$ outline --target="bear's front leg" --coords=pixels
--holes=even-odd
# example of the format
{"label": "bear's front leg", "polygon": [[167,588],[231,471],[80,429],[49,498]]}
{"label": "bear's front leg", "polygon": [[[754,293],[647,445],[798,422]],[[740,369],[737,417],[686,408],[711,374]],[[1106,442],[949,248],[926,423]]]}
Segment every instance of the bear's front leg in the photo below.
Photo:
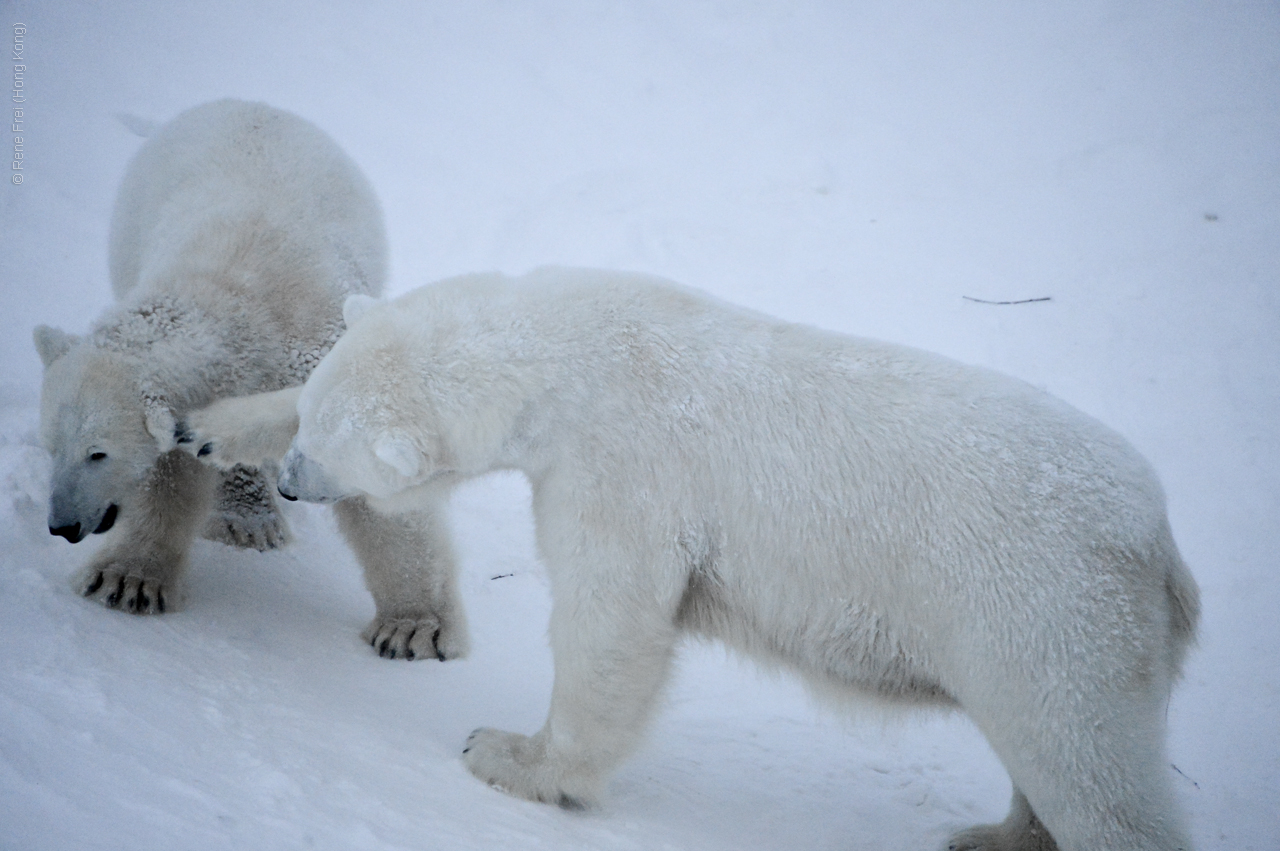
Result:
{"label": "bear's front leg", "polygon": [[[672,589],[624,587],[647,572],[614,563],[601,571],[608,582],[581,584],[562,593],[553,574],[553,609],[550,633],[555,665],[555,677],[549,718],[541,731],[531,737],[482,727],[471,734],[463,753],[464,763],[477,778],[512,795],[576,810],[596,806],[608,775],[638,744],[669,670],[677,635],[674,617],[680,594]],[[581,578],[583,573],[569,569],[565,574]]]}
{"label": "bear's front leg", "polygon": [[448,660],[464,657],[469,649],[465,611],[458,596],[456,568],[442,504],[418,511],[387,515],[372,509],[362,497],[343,500],[334,506],[339,528],[364,568],[365,582],[376,602],[376,616],[361,635],[383,658]]}
{"label": "bear's front leg", "polygon": [[240,465],[249,468],[272,467],[285,455],[298,428],[297,402],[302,386],[281,390],[219,400],[202,409],[189,412],[176,424],[174,437],[178,447],[206,463],[225,471]]}
{"label": "bear's front leg", "polygon": [[265,551],[283,547],[290,539],[288,527],[275,502],[275,474],[269,477],[259,470],[237,465],[222,473],[213,509],[202,533],[204,538],[237,547]]}
{"label": "bear's front leg", "polygon": [[137,614],[158,614],[180,608],[184,602],[183,583],[188,550],[209,508],[217,474],[182,453],[176,451],[162,455],[149,473],[134,500],[122,508],[117,532],[118,540],[107,545],[76,577],[74,584],[79,593],[106,606]]}

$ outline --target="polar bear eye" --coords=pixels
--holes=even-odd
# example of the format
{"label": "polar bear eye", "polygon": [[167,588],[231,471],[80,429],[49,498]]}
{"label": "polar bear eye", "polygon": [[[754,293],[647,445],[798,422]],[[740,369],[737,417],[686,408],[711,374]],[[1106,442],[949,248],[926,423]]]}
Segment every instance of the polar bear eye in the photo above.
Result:
{"label": "polar bear eye", "polygon": [[107,457],[107,453],[100,451],[95,451],[88,456],[88,460],[96,462],[105,460]]}

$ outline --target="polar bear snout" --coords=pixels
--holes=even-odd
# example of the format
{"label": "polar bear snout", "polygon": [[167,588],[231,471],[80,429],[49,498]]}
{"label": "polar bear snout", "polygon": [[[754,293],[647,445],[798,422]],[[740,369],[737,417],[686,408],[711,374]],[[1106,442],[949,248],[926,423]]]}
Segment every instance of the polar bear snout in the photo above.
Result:
{"label": "polar bear snout", "polygon": [[277,483],[277,489],[281,496],[290,501],[299,500],[316,503],[330,503],[335,502],[348,495],[333,485],[329,476],[321,465],[292,446],[281,462],[281,471]]}
{"label": "polar bear snout", "polygon": [[300,456],[295,450],[291,449],[281,461],[281,470],[277,482],[277,491],[281,496],[290,501],[298,501],[300,490],[297,471]]}
{"label": "polar bear snout", "polygon": [[103,534],[113,527],[118,515],[119,507],[114,503],[108,505],[98,518],[82,524],[81,519],[68,517],[68,512],[61,510],[56,501],[51,507],[48,522],[50,534],[62,537],[71,543],[78,543],[90,534]]}
{"label": "polar bear snout", "polygon": [[67,524],[54,527],[52,520],[49,526],[49,530],[51,535],[63,537],[72,544],[77,543],[86,536],[82,533],[81,523]]}

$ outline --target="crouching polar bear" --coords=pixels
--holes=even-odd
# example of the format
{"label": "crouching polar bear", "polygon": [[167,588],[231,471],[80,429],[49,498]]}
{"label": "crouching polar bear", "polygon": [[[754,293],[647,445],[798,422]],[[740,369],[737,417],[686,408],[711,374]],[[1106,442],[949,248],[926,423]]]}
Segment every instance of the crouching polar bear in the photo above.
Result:
{"label": "crouching polar bear", "polygon": [[[547,724],[532,737],[485,728],[472,733],[463,758],[475,776],[517,796],[575,807],[596,802],[607,775],[633,748],[655,706],[681,632],[699,633],[800,673],[817,691],[963,709],[986,735],[1015,782],[1012,811],[1003,823],[969,829],[951,840],[955,849],[1187,849],[1163,754],[1165,704],[1198,619],[1198,591],[1172,540],[1159,484],[1150,468],[1122,438],[1058,400],[1013,379],[911,349],[774,321],[653,279],[605,272],[541,270],[520,281],[480,275],[435,284],[384,304],[348,299],[346,332],[297,395],[298,428],[277,484],[283,493],[322,502],[364,494],[387,511],[435,504],[455,482],[499,468],[521,469],[531,480],[537,543],[551,581],[554,686]],[[208,451],[235,437],[232,417],[198,435]],[[247,401],[236,419],[267,429],[271,415]]]}
{"label": "crouching polar bear", "polygon": [[[346,295],[379,293],[385,276],[385,240],[378,203],[362,174],[330,138],[309,122],[263,104],[224,100],[191,109],[158,130],[136,154],[120,187],[111,223],[109,272],[117,303],[83,340],[42,325],[34,337],[45,367],[41,411],[41,435],[54,460],[49,530],[75,544],[91,533],[111,533],[76,580],[82,594],[135,613],[159,613],[180,604],[188,550],[197,533],[236,545],[267,549],[282,545],[288,533],[273,500],[274,485],[257,469],[280,460],[267,453],[219,473],[174,448],[175,415],[225,397],[298,386],[342,332],[341,304]],[[357,497],[336,506],[339,524],[362,564],[378,613],[364,635],[385,655],[443,657],[463,654],[466,640],[461,610],[455,603],[449,547],[433,511],[385,517]]]}

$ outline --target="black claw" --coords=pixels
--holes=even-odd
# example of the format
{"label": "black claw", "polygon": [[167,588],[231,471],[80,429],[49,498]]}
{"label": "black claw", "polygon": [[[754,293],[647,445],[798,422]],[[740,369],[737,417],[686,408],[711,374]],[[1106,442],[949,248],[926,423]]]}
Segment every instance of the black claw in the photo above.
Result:
{"label": "black claw", "polygon": [[571,796],[566,793],[561,793],[557,801],[557,805],[564,810],[575,811],[584,811],[588,808],[581,800]]}
{"label": "black claw", "polygon": [[99,572],[91,584],[84,590],[83,595],[88,596],[96,592],[102,587],[104,580],[103,574]]}
{"label": "black claw", "polygon": [[469,747],[462,749],[462,754],[466,754],[469,753],[470,749]]}
{"label": "black claw", "polygon": [[446,660],[445,656],[439,647],[438,643],[441,633],[441,629],[437,629],[433,632],[432,639],[432,644],[436,654],[437,659],[442,662]]}
{"label": "black claw", "polygon": [[157,613],[165,613],[166,606],[163,594],[160,590],[157,590],[156,597]]}
{"label": "black claw", "polygon": [[144,589],[140,587],[138,592],[137,601],[138,611],[145,611],[149,609],[151,600],[145,593]]}
{"label": "black claw", "polygon": [[213,450],[212,442],[206,443],[197,451],[197,457],[204,457],[210,454]]}
{"label": "black claw", "polygon": [[124,578],[122,576],[118,581],[116,589],[109,594],[105,600],[108,607],[115,607],[119,603],[123,593]]}

